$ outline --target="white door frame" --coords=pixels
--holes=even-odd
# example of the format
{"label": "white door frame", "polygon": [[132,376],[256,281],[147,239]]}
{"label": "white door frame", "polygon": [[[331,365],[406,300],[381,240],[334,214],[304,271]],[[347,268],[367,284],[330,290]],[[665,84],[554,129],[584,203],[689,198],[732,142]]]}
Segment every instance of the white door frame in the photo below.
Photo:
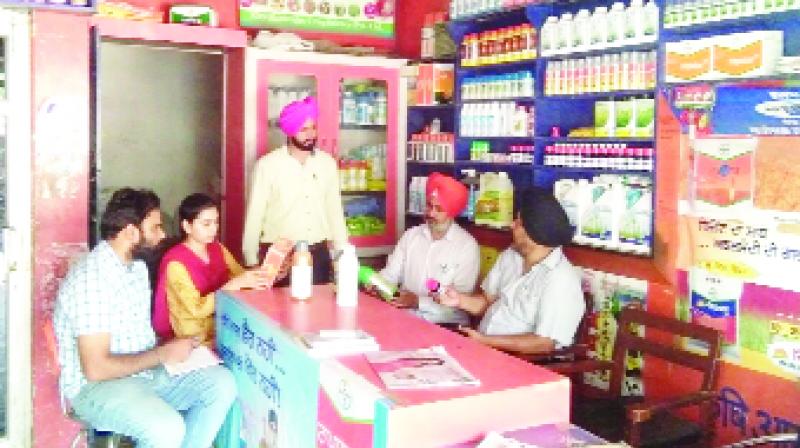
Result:
{"label": "white door frame", "polygon": [[7,185],[6,200],[8,227],[2,229],[5,246],[0,275],[8,275],[7,343],[7,435],[0,439],[0,447],[28,447],[32,445],[32,242],[32,196],[31,79],[30,16],[27,10],[0,8],[0,34],[6,38],[6,83],[7,101],[0,101],[1,113],[7,117],[6,167]]}

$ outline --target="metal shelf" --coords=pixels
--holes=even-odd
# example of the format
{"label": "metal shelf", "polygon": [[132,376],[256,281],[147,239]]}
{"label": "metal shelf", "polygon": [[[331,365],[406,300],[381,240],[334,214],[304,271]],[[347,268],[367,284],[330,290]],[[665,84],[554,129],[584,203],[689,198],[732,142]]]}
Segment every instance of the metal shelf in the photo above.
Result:
{"label": "metal shelf", "polygon": [[528,96],[529,97],[514,97],[491,99],[461,99],[460,104],[465,104],[499,102],[533,102],[537,98]]}
{"label": "metal shelf", "polygon": [[652,177],[655,171],[639,170],[617,169],[596,168],[580,167],[569,167],[540,165],[534,165],[533,168],[535,170],[569,174],[574,173],[608,174],[635,175]]}
{"label": "metal shelf", "polygon": [[708,22],[697,24],[687,25],[676,27],[664,28],[662,32],[662,39],[674,35],[682,35],[700,33],[707,31],[729,31],[756,24],[771,24],[778,21],[795,20],[800,19],[800,11],[794,10],[789,11],[784,11],[751,15],[743,17],[729,18],[713,22]]}

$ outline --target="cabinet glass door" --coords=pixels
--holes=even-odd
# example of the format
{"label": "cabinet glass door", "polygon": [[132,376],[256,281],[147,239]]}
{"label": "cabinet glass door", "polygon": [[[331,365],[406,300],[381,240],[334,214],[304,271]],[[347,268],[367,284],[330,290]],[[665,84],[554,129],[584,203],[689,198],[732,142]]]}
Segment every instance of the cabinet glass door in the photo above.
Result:
{"label": "cabinet glass door", "polygon": [[351,78],[344,78],[339,81],[339,123],[337,153],[339,160],[340,183],[347,226],[350,237],[358,244],[360,239],[374,237],[381,237],[387,233],[387,228],[392,224],[387,215],[387,187],[389,179],[387,166],[388,142],[388,86],[386,81],[382,80]]}

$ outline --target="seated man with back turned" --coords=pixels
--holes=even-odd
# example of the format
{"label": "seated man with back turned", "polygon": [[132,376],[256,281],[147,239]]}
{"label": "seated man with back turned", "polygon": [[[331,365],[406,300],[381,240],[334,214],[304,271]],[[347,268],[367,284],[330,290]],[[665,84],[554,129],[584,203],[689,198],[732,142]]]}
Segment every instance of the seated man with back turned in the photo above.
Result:
{"label": "seated man with back turned", "polygon": [[437,298],[443,304],[459,308],[475,316],[483,316],[477,330],[463,328],[464,333],[482,343],[503,350],[520,353],[544,353],[572,344],[574,336],[585,310],[579,272],[564,256],[561,246],[571,241],[573,233],[564,210],[551,193],[538,191],[521,192],[519,212],[512,225],[512,246],[502,253],[482,284],[483,293],[479,295],[466,295],[449,288]]}
{"label": "seated man with back turned", "polygon": [[388,258],[387,264],[381,273],[387,280],[400,286],[400,295],[393,303],[398,306],[412,309],[418,315],[433,323],[442,324],[465,324],[469,322],[469,316],[461,310],[441,305],[433,300],[425,282],[430,278],[445,286],[451,286],[457,291],[470,294],[474,289],[480,269],[480,251],[476,240],[465,230],[455,222],[455,218],[461,213],[467,204],[468,192],[465,186],[451,177],[433,172],[428,178],[426,186],[426,200],[425,223],[411,228],[405,232]]}
{"label": "seated man with back turned", "polygon": [[101,218],[101,242],[86,256],[72,266],[59,290],[54,315],[54,324],[59,346],[60,386],[62,396],[68,400],[77,416],[91,425],[133,437],[140,447],[171,448],[206,448],[211,445],[236,395],[236,387],[232,374],[222,366],[209,367],[178,376],[169,376],[161,365],[185,361],[199,341],[188,338],[176,339],[157,347],[150,314],[151,293],[146,266],[133,255],[143,247],[152,247],[164,238],[158,198],[152,191],[124,188],[114,193]]}

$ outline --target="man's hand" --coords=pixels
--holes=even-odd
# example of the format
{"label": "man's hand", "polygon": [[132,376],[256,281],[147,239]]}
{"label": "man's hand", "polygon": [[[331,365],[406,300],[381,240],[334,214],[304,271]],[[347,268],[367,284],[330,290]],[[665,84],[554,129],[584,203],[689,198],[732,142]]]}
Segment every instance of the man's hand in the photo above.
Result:
{"label": "man's hand", "polygon": [[159,357],[159,361],[163,364],[176,364],[185,361],[189,356],[193,349],[199,345],[199,339],[195,338],[177,338],[168,342],[161,346],[156,348]]}
{"label": "man's hand", "polygon": [[466,336],[479,342],[483,342],[483,334],[472,328],[467,326],[459,326],[458,331],[462,333]]}
{"label": "man's hand", "polygon": [[417,309],[419,305],[419,298],[414,294],[408,291],[401,291],[396,299],[390,303],[399,308],[408,308]]}

